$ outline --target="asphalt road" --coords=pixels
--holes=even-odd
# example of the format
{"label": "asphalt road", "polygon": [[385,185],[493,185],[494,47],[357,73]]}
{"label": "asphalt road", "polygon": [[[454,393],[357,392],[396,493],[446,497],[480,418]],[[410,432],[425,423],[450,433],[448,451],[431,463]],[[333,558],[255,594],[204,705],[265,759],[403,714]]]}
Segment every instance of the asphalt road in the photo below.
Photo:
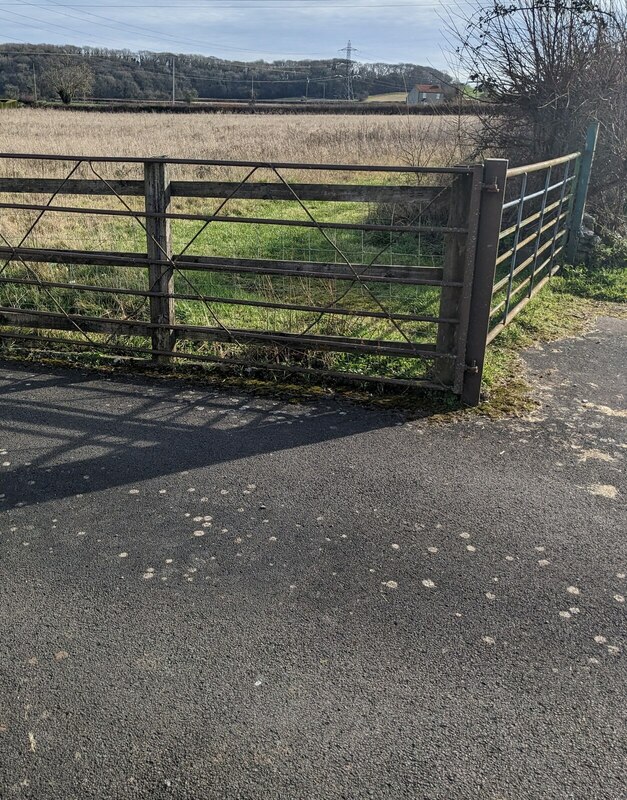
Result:
{"label": "asphalt road", "polygon": [[603,318],[591,334],[535,349],[526,358],[541,406],[529,418],[492,421],[474,415],[453,425],[405,421],[401,416],[328,401],[302,406],[160,382],[2,363],[0,374],[0,797],[40,800],[104,798],[250,799],[421,798],[432,800],[625,799],[627,647],[625,618],[627,583],[625,454],[627,322]]}

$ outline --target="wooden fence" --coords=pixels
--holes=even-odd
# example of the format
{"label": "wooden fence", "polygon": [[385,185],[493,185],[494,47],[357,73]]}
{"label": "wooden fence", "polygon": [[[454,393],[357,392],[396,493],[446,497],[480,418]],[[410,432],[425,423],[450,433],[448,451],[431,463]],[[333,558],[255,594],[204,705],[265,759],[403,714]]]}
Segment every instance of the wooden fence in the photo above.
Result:
{"label": "wooden fence", "polygon": [[[242,369],[256,375],[258,370],[453,390],[470,406],[479,402],[486,346],[555,272],[568,235],[573,242],[580,225],[594,143],[591,139],[585,151],[532,166],[509,169],[507,160],[491,159],[480,165],[447,167],[394,167],[152,158],[148,159],[0,153],[0,219],[13,221],[12,236],[0,229],[0,338],[5,344],[86,350],[165,363],[182,359]],[[144,247],[136,251],[61,246],[52,223],[39,235],[43,219],[72,219],[77,241],[91,241],[92,227],[101,219],[138,228]],[[246,227],[258,233],[267,227],[316,235],[323,257],[283,257],[252,257],[242,253]],[[99,314],[95,298],[137,299],[138,305],[119,314],[109,305]],[[337,240],[339,234],[362,238],[362,258],[359,262]],[[148,279],[145,286],[102,280],[131,271]],[[342,178],[332,183],[301,179],[330,173]],[[243,324],[234,321],[231,309],[256,315]],[[207,179],[217,172],[235,171],[237,179]],[[219,292],[207,292],[207,280],[218,275]],[[194,179],[173,179],[172,170],[186,170]],[[15,236],[15,219],[27,217],[23,229]],[[522,181],[512,201],[506,198],[517,180]],[[116,236],[128,237],[127,228],[112,227]],[[214,197],[220,202],[208,211],[203,203]],[[544,176],[540,190],[533,187],[539,174]],[[408,259],[408,241],[418,255]],[[218,233],[209,247],[208,230]],[[331,209],[344,209],[342,220]],[[197,324],[199,308],[205,324]],[[277,217],[276,208],[290,209]]]}

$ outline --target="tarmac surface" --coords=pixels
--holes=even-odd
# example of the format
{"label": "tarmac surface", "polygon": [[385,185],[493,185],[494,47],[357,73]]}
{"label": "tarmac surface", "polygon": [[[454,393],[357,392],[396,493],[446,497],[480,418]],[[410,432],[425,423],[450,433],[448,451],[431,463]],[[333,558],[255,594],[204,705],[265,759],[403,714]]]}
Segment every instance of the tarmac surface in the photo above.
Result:
{"label": "tarmac surface", "polygon": [[525,357],[540,406],[526,418],[493,421],[475,414],[447,425],[327,400],[301,405],[160,381],[0,363],[0,797],[40,800],[103,798],[210,800],[378,798],[445,800],[621,800],[626,797],[627,572],[625,456],[627,321],[602,317],[591,333],[531,350]]}

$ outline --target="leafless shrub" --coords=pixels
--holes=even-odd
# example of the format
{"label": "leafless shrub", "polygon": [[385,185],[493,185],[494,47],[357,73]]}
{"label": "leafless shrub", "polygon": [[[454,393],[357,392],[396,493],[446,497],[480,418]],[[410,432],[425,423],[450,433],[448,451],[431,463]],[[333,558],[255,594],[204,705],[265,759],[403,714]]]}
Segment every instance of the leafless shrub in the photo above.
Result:
{"label": "leafless shrub", "polygon": [[93,71],[86,63],[82,63],[70,58],[59,58],[53,62],[46,73],[44,83],[53,94],[58,95],[64,105],[70,105],[75,98],[87,95],[91,89],[94,81]]}
{"label": "leafless shrub", "polygon": [[456,42],[460,68],[499,110],[486,112],[474,132],[476,152],[500,154],[519,162],[536,161],[581,148],[587,125],[596,118],[601,125],[598,155],[590,194],[593,205],[609,225],[615,227],[624,221],[627,178],[627,18],[622,0],[602,0],[601,4],[588,0],[511,0],[506,4],[493,0],[488,3],[479,0],[470,11],[451,14],[448,24],[452,39]]}

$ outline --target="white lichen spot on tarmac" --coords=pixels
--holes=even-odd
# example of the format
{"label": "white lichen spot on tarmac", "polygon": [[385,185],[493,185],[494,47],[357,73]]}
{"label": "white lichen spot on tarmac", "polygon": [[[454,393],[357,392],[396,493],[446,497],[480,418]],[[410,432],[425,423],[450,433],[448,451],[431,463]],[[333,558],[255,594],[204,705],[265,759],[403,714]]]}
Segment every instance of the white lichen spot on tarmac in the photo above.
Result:
{"label": "white lichen spot on tarmac", "polygon": [[34,753],[36,750],[36,740],[33,732],[29,731],[28,734],[30,750]]}
{"label": "white lichen spot on tarmac", "polygon": [[486,592],[485,595],[488,600],[492,600],[496,599],[496,595],[494,593],[490,592]]}
{"label": "white lichen spot on tarmac", "polygon": [[618,492],[617,488],[615,486],[608,484],[593,484],[587,487],[588,492],[596,496],[604,497],[610,499],[616,499]]}
{"label": "white lichen spot on tarmac", "polygon": [[383,583],[384,586],[389,589],[393,589],[394,590],[398,588],[398,584],[397,582],[393,580],[389,580],[389,581]]}
{"label": "white lichen spot on tarmac", "polygon": [[399,550],[400,549],[400,545],[396,543],[392,543],[394,544],[391,544],[391,548],[395,550]]}
{"label": "white lichen spot on tarmac", "polygon": [[434,554],[438,553],[438,548],[436,547],[428,547],[427,550],[429,553]]}
{"label": "white lichen spot on tarmac", "polygon": [[578,456],[579,463],[584,463],[590,460],[597,460],[607,462],[613,462],[617,460],[614,457],[597,449],[592,449],[588,450],[583,450]]}
{"label": "white lichen spot on tarmac", "polygon": [[202,537],[204,536],[206,532],[203,530],[197,530],[193,532],[194,537]]}
{"label": "white lichen spot on tarmac", "polygon": [[625,602],[625,598],[623,595],[619,594],[615,594],[613,597],[614,600],[618,603],[623,603]]}
{"label": "white lichen spot on tarmac", "polygon": [[513,556],[507,555],[506,557],[505,555],[505,560],[511,562],[515,560]]}
{"label": "white lichen spot on tarmac", "polygon": [[617,646],[612,645],[608,645],[607,648],[608,653],[613,654],[611,655],[616,655],[620,653],[620,648]]}
{"label": "white lichen spot on tarmac", "polygon": [[489,645],[493,645],[497,642],[496,641],[493,637],[487,636],[483,636],[482,639],[483,642]]}
{"label": "white lichen spot on tarmac", "polygon": [[550,563],[550,561],[546,559],[541,559],[537,562],[539,566],[544,567],[549,565]]}
{"label": "white lichen spot on tarmac", "polygon": [[127,492],[131,495],[137,495],[140,493],[138,489],[132,489]]}
{"label": "white lichen spot on tarmac", "polygon": [[594,637],[594,641],[598,644],[605,644],[607,641],[606,637],[601,635],[595,635]]}
{"label": "white lichen spot on tarmac", "polygon": [[476,548],[475,547],[471,545],[467,545],[466,548],[467,551],[472,553],[476,552]]}
{"label": "white lichen spot on tarmac", "polygon": [[565,619],[567,619],[571,618],[571,613],[568,611],[559,611],[559,616]]}
{"label": "white lichen spot on tarmac", "polygon": [[121,558],[126,558],[128,557],[128,553],[126,552],[121,552],[118,557]]}
{"label": "white lichen spot on tarmac", "polygon": [[577,607],[570,607],[569,610],[571,614],[575,615],[580,613],[580,609]]}
{"label": "white lichen spot on tarmac", "polygon": [[461,534],[460,532],[460,538],[467,539],[471,538],[470,537],[470,533],[466,532],[462,532]]}
{"label": "white lichen spot on tarmac", "polygon": [[566,591],[571,594],[574,595],[580,595],[581,593],[579,588],[571,585],[567,587]]}
{"label": "white lichen spot on tarmac", "polygon": [[64,650],[59,650],[61,651],[56,652],[54,657],[57,662],[67,659],[69,657],[69,653],[68,652]]}
{"label": "white lichen spot on tarmac", "polygon": [[593,410],[606,416],[616,417],[623,418],[627,418],[627,410],[617,410],[605,405],[600,405],[589,402],[585,402],[581,404],[587,409]]}
{"label": "white lichen spot on tarmac", "polygon": [[422,585],[426,588],[434,588],[437,586],[436,585],[433,580],[429,579],[423,579],[422,581]]}
{"label": "white lichen spot on tarmac", "polygon": [[154,568],[149,568],[143,575],[143,579],[148,580],[154,578],[155,576]]}

